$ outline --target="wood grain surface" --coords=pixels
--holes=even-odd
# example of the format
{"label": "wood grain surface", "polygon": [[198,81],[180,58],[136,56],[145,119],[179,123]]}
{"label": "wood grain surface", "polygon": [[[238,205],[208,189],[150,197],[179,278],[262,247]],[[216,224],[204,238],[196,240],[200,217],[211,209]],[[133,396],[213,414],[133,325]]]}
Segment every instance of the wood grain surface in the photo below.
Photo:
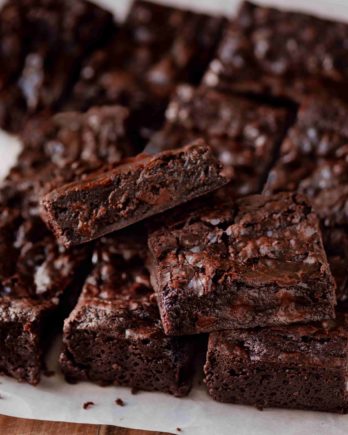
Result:
{"label": "wood grain surface", "polygon": [[146,431],[121,428],[103,425],[77,424],[58,422],[32,420],[9,417],[0,415],[0,434],[13,435],[168,435],[162,432],[150,432]]}

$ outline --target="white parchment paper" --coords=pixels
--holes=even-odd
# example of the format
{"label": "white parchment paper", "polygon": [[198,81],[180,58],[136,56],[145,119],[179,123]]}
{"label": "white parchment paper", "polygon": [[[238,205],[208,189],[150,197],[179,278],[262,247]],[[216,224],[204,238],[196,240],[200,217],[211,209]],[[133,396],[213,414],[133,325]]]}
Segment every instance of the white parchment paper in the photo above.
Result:
{"label": "white parchment paper", "polygon": [[[265,410],[261,412],[251,407],[221,404],[210,399],[205,390],[204,386],[197,382],[188,398],[178,399],[166,394],[140,392],[133,396],[128,388],[116,387],[101,387],[85,382],[74,385],[67,384],[60,373],[57,361],[61,342],[58,338],[48,357],[48,367],[56,373],[50,377],[43,376],[41,383],[36,387],[18,383],[12,379],[4,377],[0,378],[0,414],[18,417],[60,421],[116,425],[124,427],[178,433],[177,428],[181,428],[183,434],[200,435],[279,435],[342,435],[348,433],[348,416],[320,413],[283,410]],[[316,14],[341,20],[348,21],[348,0],[274,0],[264,1],[258,0],[259,3],[265,3],[296,10],[308,11]],[[214,13],[223,13],[231,17],[239,4],[239,0],[167,0],[166,3]],[[0,178],[4,176],[15,160],[20,148],[19,141],[0,131]],[[101,0],[97,2],[111,10],[119,17],[125,17],[129,3],[127,0]],[[124,407],[117,406],[114,401],[120,397],[125,403]],[[85,411],[83,404],[90,401],[95,405]]]}

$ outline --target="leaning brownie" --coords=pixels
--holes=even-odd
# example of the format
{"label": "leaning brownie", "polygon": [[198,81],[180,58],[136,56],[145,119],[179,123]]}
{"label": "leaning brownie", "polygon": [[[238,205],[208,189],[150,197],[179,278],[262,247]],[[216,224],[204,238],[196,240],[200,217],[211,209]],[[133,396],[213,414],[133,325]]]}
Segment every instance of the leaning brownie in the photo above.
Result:
{"label": "leaning brownie", "polygon": [[144,151],[152,153],[179,147],[184,142],[203,137],[212,148],[219,159],[224,165],[231,180],[228,186],[229,194],[238,196],[256,193],[261,190],[267,173],[286,130],[290,117],[289,111],[246,99],[217,92],[203,88],[196,89],[189,85],[181,85],[176,90],[166,111],[166,122],[162,130],[153,136]]}
{"label": "leaning brownie", "polygon": [[322,221],[325,226],[347,225],[348,221],[348,151],[347,147],[348,131],[347,126],[348,106],[338,100],[332,99],[309,98],[301,106],[295,123],[288,133],[281,147],[280,155],[269,175],[265,188],[265,193],[272,193],[287,190],[291,191],[296,190],[308,196]]}
{"label": "leaning brownie", "polygon": [[318,220],[307,200],[299,194],[281,193],[273,196],[253,195],[240,199],[231,204],[209,206],[175,218],[168,217],[161,227],[152,231],[149,237],[149,245],[151,253],[151,276],[158,300],[164,331],[170,335],[184,335],[226,329],[285,324],[332,318],[334,314],[335,296],[335,286],[323,247]]}
{"label": "leaning brownie", "polygon": [[334,91],[338,95],[344,94],[347,98],[346,84],[348,80],[348,64],[346,60],[347,51],[346,42],[348,35],[348,25],[323,19],[300,13],[283,11],[250,3],[244,2],[236,19],[231,21],[220,45],[216,59],[212,61],[209,69],[204,79],[205,84],[214,87],[245,93],[263,94],[293,99],[298,101],[306,94],[318,94],[329,90],[330,96]]}
{"label": "leaning brownie", "polygon": [[57,245],[53,236],[45,227],[42,221],[36,217],[21,222],[16,213],[10,218],[11,210],[5,209],[0,214],[0,242],[5,238],[9,245],[1,246],[0,277],[0,372],[15,377],[17,380],[37,384],[40,378],[40,372],[43,366],[43,355],[49,338],[57,331],[61,318],[71,309],[76,301],[84,272],[84,267],[88,258],[88,249],[76,249],[68,251]]}
{"label": "leaning brownie", "polygon": [[92,174],[81,181],[74,182],[60,187],[45,195],[42,200],[42,217],[51,228],[59,240],[67,246],[85,242],[130,225],[136,222],[212,191],[226,184],[228,180],[223,171],[222,166],[213,155],[211,148],[200,139],[188,145],[175,151],[164,151],[153,156],[145,154],[141,154],[134,158],[122,162],[111,169],[102,173]]}
{"label": "leaning brownie", "polygon": [[[75,80],[80,68],[82,60],[108,38],[114,26],[112,15],[108,12],[90,2],[82,0],[76,0],[72,2],[68,0],[13,0],[6,3],[0,14],[0,57],[5,73],[1,73],[7,86],[0,93],[0,125],[4,128],[18,132],[28,115],[36,113],[42,109],[55,108],[66,95]],[[6,78],[10,73],[12,77]]]}
{"label": "leaning brownie", "polygon": [[337,320],[308,325],[272,327],[266,329],[224,331],[212,333],[209,338],[207,360],[205,366],[205,381],[210,395],[217,401],[253,405],[259,408],[270,407],[279,407],[343,413],[348,411],[347,379],[348,319],[347,314],[338,315]]}
{"label": "leaning brownie", "polygon": [[98,240],[93,256],[93,269],[85,284],[77,306],[65,322],[63,339],[64,347],[60,360],[62,369],[68,381],[89,380],[102,384],[116,384],[138,389],[163,391],[178,396],[184,396],[189,392],[191,385],[191,369],[192,359],[195,351],[189,338],[173,338],[165,336],[161,323],[155,296],[150,283],[148,270],[145,265],[147,253],[146,242],[142,233],[133,229],[127,233],[123,232]]}
{"label": "leaning brownie", "polygon": [[167,101],[176,84],[180,82],[199,83],[213,55],[226,21],[223,17],[215,17],[146,1],[137,0],[133,3],[125,23],[114,36],[110,44],[94,53],[84,64],[70,100],[67,104],[74,109],[84,109],[97,104],[121,104],[130,108],[136,128],[142,127],[154,129],[160,126]]}

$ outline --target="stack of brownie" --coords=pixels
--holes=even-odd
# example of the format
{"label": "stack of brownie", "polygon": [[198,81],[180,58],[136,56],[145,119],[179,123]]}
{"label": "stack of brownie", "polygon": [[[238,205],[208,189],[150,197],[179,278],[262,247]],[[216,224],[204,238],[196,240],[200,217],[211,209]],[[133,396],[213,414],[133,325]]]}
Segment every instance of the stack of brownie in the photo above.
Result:
{"label": "stack of brownie", "polygon": [[24,149],[0,188],[0,372],[33,384],[39,382],[45,351],[54,332],[64,327],[60,365],[68,382],[86,380],[184,396],[189,393],[197,364],[196,353],[206,351],[205,380],[209,395],[221,402],[339,412],[348,412],[348,153],[347,104],[348,65],[346,61],[348,25],[245,3],[233,21],[140,0],[135,1],[124,23],[115,23],[109,13],[86,1],[13,0],[0,11],[0,56],[8,67],[0,75],[0,123],[20,135]]}

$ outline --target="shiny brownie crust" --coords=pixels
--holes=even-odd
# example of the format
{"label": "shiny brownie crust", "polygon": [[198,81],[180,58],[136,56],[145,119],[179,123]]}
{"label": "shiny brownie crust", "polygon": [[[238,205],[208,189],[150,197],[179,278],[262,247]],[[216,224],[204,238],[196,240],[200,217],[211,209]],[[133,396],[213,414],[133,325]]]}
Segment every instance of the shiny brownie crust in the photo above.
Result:
{"label": "shiny brownie crust", "polygon": [[254,195],[240,199],[231,204],[212,206],[168,220],[150,234],[149,243],[151,254],[151,277],[157,296],[164,329],[167,334],[178,335],[199,333],[225,329],[284,324],[330,318],[334,317],[335,285],[323,247],[318,220],[307,200],[301,195],[289,193],[281,193],[273,196]]}

